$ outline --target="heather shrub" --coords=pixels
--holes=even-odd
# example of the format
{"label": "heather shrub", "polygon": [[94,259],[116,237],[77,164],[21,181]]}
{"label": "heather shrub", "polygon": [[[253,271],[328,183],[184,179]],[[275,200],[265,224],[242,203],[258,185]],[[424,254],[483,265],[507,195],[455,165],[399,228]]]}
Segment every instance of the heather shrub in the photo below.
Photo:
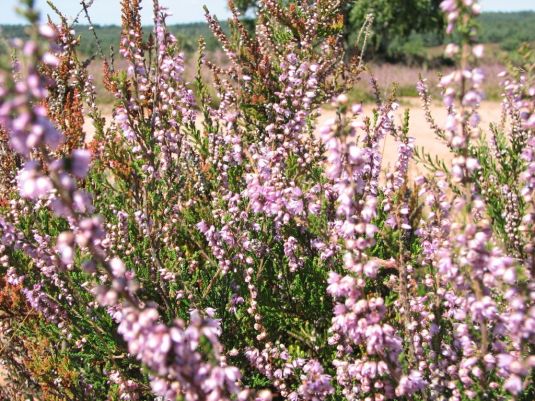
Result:
{"label": "heather shrub", "polygon": [[[207,60],[201,39],[195,81],[187,82],[179,41],[166,29],[166,10],[154,1],[154,27],[149,35],[140,24],[140,0],[122,0],[121,64],[110,58],[104,63],[104,85],[115,100],[110,122],[96,104],[95,84],[77,50],[78,38],[64,16],[58,24],[40,22],[31,0],[22,1],[29,24],[28,41],[12,41],[13,63],[0,74],[0,270],[0,354],[7,380],[0,393],[6,399],[188,400],[491,400],[532,399],[535,331],[534,282],[534,88],[531,55],[526,52],[524,64],[503,73],[503,113],[493,126],[481,127],[478,113],[485,71],[478,65],[483,49],[477,42],[477,1],[442,1],[452,43],[447,48],[448,56],[456,59],[459,68],[439,80],[448,121],[434,121],[426,81],[415,83],[435,135],[447,144],[454,156],[451,165],[415,148],[409,111],[398,122],[396,92],[386,94],[362,61],[373,20],[370,15],[358,36],[359,56],[347,61],[343,43],[343,1],[288,2],[261,0],[254,32],[244,25],[232,1],[228,35],[207,9],[206,20],[229,60],[224,68]],[[360,79],[370,79],[377,107],[369,115],[345,96]],[[390,136],[395,139],[399,158],[390,170],[382,161],[384,139]],[[326,104],[336,109],[336,117],[319,127],[317,120]],[[414,177],[409,166],[416,161],[428,166],[426,175]],[[96,128],[91,136],[82,128],[88,118]]]}

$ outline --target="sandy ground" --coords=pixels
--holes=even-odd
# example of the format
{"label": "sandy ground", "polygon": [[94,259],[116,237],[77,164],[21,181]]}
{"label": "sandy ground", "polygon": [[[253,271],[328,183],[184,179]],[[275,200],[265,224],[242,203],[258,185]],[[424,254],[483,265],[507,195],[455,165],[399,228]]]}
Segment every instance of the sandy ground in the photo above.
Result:
{"label": "sandy ground", "polygon": [[[420,147],[424,147],[429,154],[439,156],[447,160],[451,159],[451,155],[446,147],[433,133],[425,119],[424,111],[420,106],[420,100],[416,98],[406,98],[401,102],[401,106],[396,113],[398,122],[400,125],[405,111],[408,108],[410,112],[410,128],[409,135],[415,138],[415,146]],[[481,127],[484,131],[488,129],[489,123],[495,121],[499,121],[500,115],[500,104],[497,102],[483,102],[480,109],[481,121]],[[385,167],[394,164],[397,159],[397,147],[392,137],[388,137],[385,142],[384,147],[384,155]],[[437,103],[432,105],[431,110],[436,121],[439,126],[443,126],[446,119],[446,111],[442,105]],[[317,126],[320,127],[327,121],[335,116],[335,112],[332,110],[325,109],[320,117]],[[86,121],[85,126],[88,140],[93,136],[94,131],[91,125],[91,121]],[[367,115],[371,115],[374,105],[365,105],[364,110]],[[108,106],[105,110],[105,115],[108,125],[111,118],[111,111]],[[422,166],[414,165],[413,161],[412,171],[423,172]]]}

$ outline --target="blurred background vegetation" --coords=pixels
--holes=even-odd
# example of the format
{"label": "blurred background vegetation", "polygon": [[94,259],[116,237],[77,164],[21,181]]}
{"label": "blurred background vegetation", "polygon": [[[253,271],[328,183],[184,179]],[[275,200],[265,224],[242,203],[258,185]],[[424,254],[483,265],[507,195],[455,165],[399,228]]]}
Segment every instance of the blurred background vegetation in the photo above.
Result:
{"label": "blurred background vegetation", "polygon": [[[361,0],[348,10],[346,24],[346,40],[349,47],[354,43],[362,22],[368,13],[373,12],[375,17],[373,36],[370,40],[369,57],[378,60],[407,64],[425,64],[441,62],[442,52],[435,49],[443,44],[444,39],[442,35],[443,23],[435,0]],[[535,43],[535,12],[526,11],[524,12],[484,12],[480,19],[480,42],[497,44],[499,49],[509,52],[515,50],[523,43]],[[218,44],[205,22],[171,25],[171,30],[177,37],[184,52],[190,53],[196,50],[198,38],[202,36],[206,41],[207,51],[212,52],[218,50]],[[118,48],[120,32],[119,26],[107,26],[95,25],[95,29],[104,49]],[[93,35],[86,25],[78,25],[74,27],[81,38],[80,51],[86,55],[94,55],[98,48]],[[4,25],[0,27],[3,38],[25,37],[25,27],[20,25]],[[6,54],[5,44],[0,42],[0,52]],[[222,20],[223,29],[228,31],[228,25]]]}
{"label": "blurred background vegetation", "polygon": [[[374,14],[373,33],[369,40],[366,55],[378,81],[391,85],[396,85],[398,95],[402,97],[417,97],[415,83],[422,72],[429,80],[432,89],[440,74],[447,73],[453,63],[444,54],[444,22],[439,6],[441,0],[360,0],[348,2],[344,13],[346,45],[350,55],[363,22],[369,13]],[[485,43],[485,56],[482,61],[487,71],[487,80],[485,90],[488,100],[498,100],[500,95],[498,74],[505,65],[513,63],[520,58],[518,49],[535,49],[535,11],[519,12],[485,12],[479,19],[480,28],[479,35],[480,42]],[[171,25],[170,30],[177,38],[180,46],[187,55],[186,59],[191,68],[187,68],[186,79],[193,79],[195,57],[190,57],[198,48],[199,37],[204,37],[206,44],[206,56],[218,65],[225,65],[226,59],[217,42],[205,22]],[[106,54],[117,53],[120,35],[120,26],[94,25],[95,32]],[[75,25],[75,29],[80,38],[79,51],[87,58],[98,55],[96,40],[88,25]],[[90,64],[90,72],[95,78],[99,100],[102,104],[113,103],[113,96],[102,88],[102,63],[98,58]],[[254,20],[247,18],[253,16],[257,0],[234,0],[234,4],[246,17],[248,27],[254,30]],[[0,38],[8,40],[17,37],[25,37],[25,27],[18,25],[0,26]],[[373,99],[366,81],[361,86],[358,82],[350,95],[353,101],[367,102]],[[0,40],[0,61],[8,62],[7,40]],[[221,21],[222,29],[228,33],[229,27],[225,21]],[[439,97],[438,89],[432,96]],[[151,29],[145,29],[147,36]]]}

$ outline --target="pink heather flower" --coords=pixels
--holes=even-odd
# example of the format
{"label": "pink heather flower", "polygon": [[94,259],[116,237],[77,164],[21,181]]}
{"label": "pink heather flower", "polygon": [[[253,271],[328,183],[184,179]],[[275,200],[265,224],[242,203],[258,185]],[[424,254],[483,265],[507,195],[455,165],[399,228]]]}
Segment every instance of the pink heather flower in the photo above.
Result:
{"label": "pink heather flower", "polygon": [[477,92],[472,90],[473,91],[468,91],[465,95],[463,99],[463,104],[467,106],[475,107],[475,106],[479,105],[482,99],[481,94]]}
{"label": "pink heather flower", "polygon": [[301,376],[302,382],[298,389],[298,393],[304,401],[320,401],[325,399],[330,395],[334,393],[334,389],[331,383],[331,376],[324,373],[324,369],[318,361],[314,360],[311,360],[303,366],[303,371],[305,374]]}
{"label": "pink heather flower", "polygon": [[22,291],[31,307],[38,312],[42,313],[45,319],[51,322],[58,324],[58,327],[63,326],[64,322],[67,318],[67,315],[60,305],[50,298],[42,288],[43,287],[42,282],[38,284],[35,284],[31,290],[24,288]]}
{"label": "pink heather flower", "polygon": [[472,51],[475,57],[480,58],[482,58],[484,53],[484,46],[480,44],[473,47]]}
{"label": "pink heather flower", "polygon": [[341,94],[336,98],[336,102],[341,105],[344,105],[348,103],[349,99],[347,95],[345,94]]}
{"label": "pink heather flower", "polygon": [[88,173],[91,159],[91,154],[88,150],[84,149],[76,149],[72,152],[71,165],[71,171],[76,177],[80,178],[84,178]]}
{"label": "pink heather flower", "polygon": [[24,44],[23,51],[24,55],[29,57],[34,55],[36,53],[37,49],[38,48],[36,43],[33,41],[29,41]]}
{"label": "pink heather flower", "polygon": [[448,13],[453,11],[457,9],[457,7],[456,0],[445,0],[441,2],[440,7],[444,12]]}
{"label": "pink heather flower", "polygon": [[445,55],[449,57],[451,57],[455,55],[459,52],[460,49],[458,45],[451,43],[450,43],[446,46],[445,51]]}
{"label": "pink heather flower", "polygon": [[58,67],[60,62],[59,58],[53,54],[49,52],[48,52],[44,54],[42,59],[45,64],[51,67]]}
{"label": "pink heather flower", "polygon": [[468,171],[473,172],[480,168],[479,162],[474,158],[468,158],[466,161],[466,166],[468,170]]}
{"label": "pink heather flower", "polygon": [[54,39],[56,36],[56,32],[53,28],[51,24],[47,23],[42,25],[39,27],[39,33],[45,38],[50,39]]}
{"label": "pink heather flower", "polygon": [[504,386],[504,388],[509,392],[515,395],[520,393],[522,389],[522,381],[520,377],[516,375],[512,375],[505,381]]}
{"label": "pink heather flower", "polygon": [[476,68],[472,70],[472,74],[471,74],[473,82],[477,85],[481,85],[484,81],[485,77],[485,75],[482,69],[480,68]]}
{"label": "pink heather flower", "polygon": [[410,395],[425,388],[427,383],[423,377],[421,372],[412,370],[409,376],[403,376],[400,380],[397,388],[396,389],[396,396],[405,396]]}
{"label": "pink heather flower", "polygon": [[455,115],[449,114],[446,121],[446,127],[445,125],[446,130],[453,132],[456,131],[458,124],[457,119]]}
{"label": "pink heather flower", "polygon": [[531,115],[528,120],[523,123],[523,127],[526,129],[535,129],[535,113]]}
{"label": "pink heather flower", "polygon": [[62,262],[66,264],[71,264],[74,260],[74,235],[70,232],[64,232],[59,235],[57,240],[56,247],[60,255]]}
{"label": "pink heather flower", "polygon": [[85,191],[81,190],[76,190],[72,196],[74,209],[81,214],[85,214],[92,213],[94,209],[92,202],[92,198],[90,194]]}
{"label": "pink heather flower", "polygon": [[15,286],[21,285],[24,281],[24,276],[19,276],[16,271],[13,267],[10,267],[7,271],[6,276],[6,280],[8,284]]}
{"label": "pink heather flower", "polygon": [[457,78],[458,74],[456,72],[452,72],[452,73],[446,75],[441,78],[440,81],[439,85],[442,87],[446,87],[452,83],[457,80]]}
{"label": "pink heather flower", "polygon": [[37,163],[33,161],[28,161],[17,176],[17,180],[19,191],[22,197],[33,199],[38,199],[48,194],[52,190],[53,186],[49,177],[42,175],[38,168]]}

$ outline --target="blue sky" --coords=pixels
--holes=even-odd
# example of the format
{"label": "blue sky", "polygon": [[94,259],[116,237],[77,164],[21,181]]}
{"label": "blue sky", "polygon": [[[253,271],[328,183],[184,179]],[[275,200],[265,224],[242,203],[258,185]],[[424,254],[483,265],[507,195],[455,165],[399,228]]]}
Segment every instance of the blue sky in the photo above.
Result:
{"label": "blue sky", "polygon": [[[168,7],[173,15],[169,20],[170,23],[176,23],[202,21],[203,17],[202,5],[206,4],[212,12],[216,14],[220,19],[226,18],[228,14],[225,0],[160,0],[160,3]],[[95,23],[102,24],[118,24],[120,21],[120,0],[94,0],[94,4],[91,8],[91,15]],[[489,11],[504,11],[535,10],[535,1],[531,0],[480,0],[484,10]],[[0,0],[0,4],[2,8],[0,12],[0,24],[9,24],[20,23],[21,19],[16,14],[14,10],[18,2],[17,0]],[[70,16],[74,16],[80,9],[80,0],[53,0],[59,9],[63,11]],[[144,0],[145,5],[145,9],[143,13],[143,23],[151,23],[151,16],[152,2],[149,0]],[[36,0],[38,7],[46,13],[49,9],[45,0]]]}

